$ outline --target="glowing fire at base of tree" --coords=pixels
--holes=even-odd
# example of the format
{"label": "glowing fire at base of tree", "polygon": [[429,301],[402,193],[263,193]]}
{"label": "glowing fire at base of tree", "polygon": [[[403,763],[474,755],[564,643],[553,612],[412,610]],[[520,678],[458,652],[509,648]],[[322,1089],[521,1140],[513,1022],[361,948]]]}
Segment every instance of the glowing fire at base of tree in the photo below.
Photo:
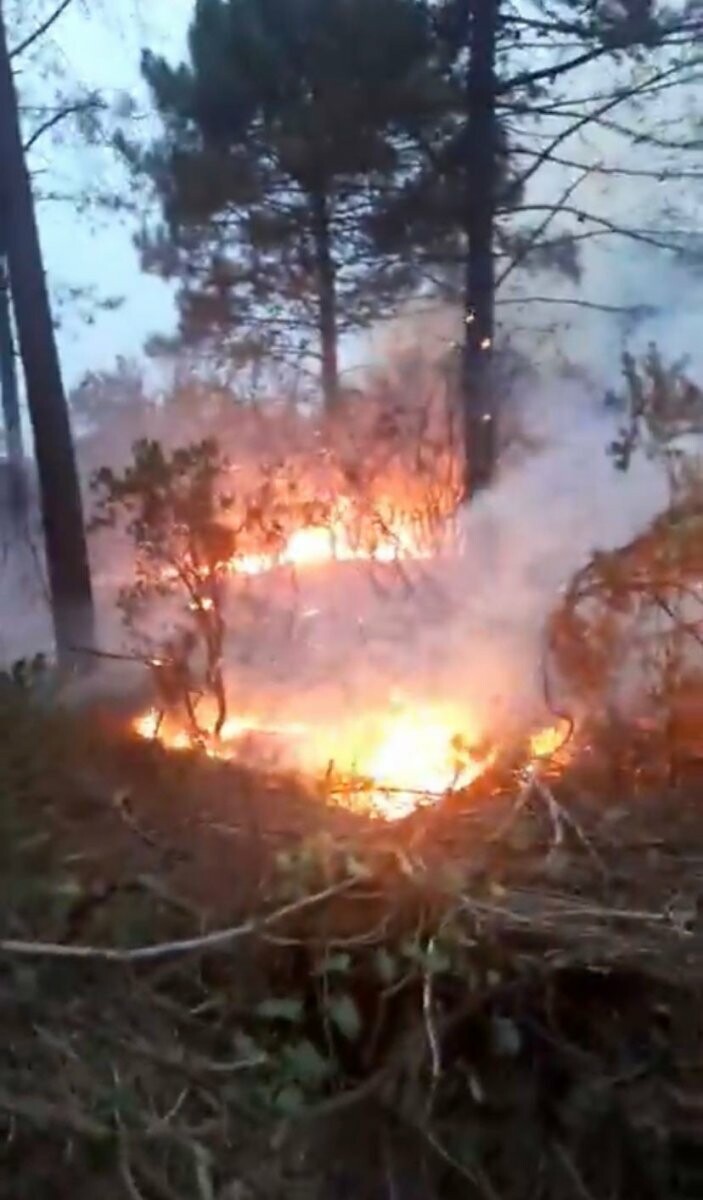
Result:
{"label": "glowing fire at base of tree", "polygon": [[[496,760],[497,748],[478,732],[465,712],[450,704],[416,704],[399,699],[384,710],[371,710],[359,716],[325,724],[274,722],[251,714],[229,717],[220,735],[197,744],[187,727],[170,714],[162,716],[154,708],[136,718],[134,728],[141,738],[155,740],[171,751],[199,750],[210,757],[228,761],[264,760],[273,752],[278,766],[296,767],[313,778],[326,778],[331,796],[347,806],[372,813],[388,821],[399,820],[453,792],[463,791],[475,783]],[[533,761],[552,757],[564,743],[565,733],[562,724],[542,729],[529,740],[529,757]]]}

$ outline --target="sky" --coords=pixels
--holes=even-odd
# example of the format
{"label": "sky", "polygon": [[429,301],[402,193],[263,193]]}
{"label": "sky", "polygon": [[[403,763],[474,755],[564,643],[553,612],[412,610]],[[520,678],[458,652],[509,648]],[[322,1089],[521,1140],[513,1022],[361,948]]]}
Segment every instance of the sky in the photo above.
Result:
{"label": "sky", "polygon": [[[172,331],[176,317],[172,291],[162,281],[141,271],[134,243],[135,218],[103,212],[83,212],[73,199],[88,185],[119,191],[129,184],[109,145],[87,147],[69,128],[39,143],[30,157],[38,188],[68,195],[68,200],[42,200],[37,207],[47,269],[56,299],[61,354],[68,385],[75,385],[86,371],[109,368],[119,356],[138,357],[150,333]],[[145,45],[174,59],[182,57],[193,0],[75,0],[42,45],[41,57],[28,67],[36,77],[19,83],[35,102],[56,85],[46,66],[85,88],[99,88],[111,101],[126,93],[135,103],[141,120],[149,122],[148,99],[139,71],[140,51]],[[672,354],[691,353],[703,363],[698,321],[703,312],[703,280],[672,266],[666,255],[608,237],[588,245],[586,275],[577,289],[555,278],[521,281],[509,299],[534,293],[616,306],[649,303],[660,306],[663,315],[639,328],[638,344],[655,337],[671,344]],[[618,323],[578,306],[532,305],[502,309],[505,319],[538,354],[575,354],[607,372],[613,369],[624,343]],[[597,174],[580,183],[573,202],[609,215],[650,224],[662,206],[662,185],[629,181],[619,184]],[[623,165],[623,143],[617,139],[593,131],[565,148],[574,157]],[[703,182],[673,186],[678,205],[683,199],[687,220],[696,225],[703,195]],[[99,296],[120,298],[120,306],[105,312],[86,299],[66,300],[74,288],[96,289]],[[546,174],[540,175],[533,199],[549,203],[565,181]],[[629,165],[651,165],[651,151],[626,150]],[[56,0],[31,0],[40,12],[51,11]],[[589,86],[599,87],[604,80],[594,72]],[[31,18],[26,0],[13,0]],[[703,172],[703,151],[696,165]]]}
{"label": "sky", "polygon": [[[152,332],[172,329],[176,313],[171,290],[158,279],[141,271],[134,243],[135,223],[131,218],[98,211],[84,213],[70,198],[65,201],[46,200],[37,205],[47,272],[55,293],[61,355],[67,382],[73,386],[87,370],[110,366],[118,356],[139,356],[144,341]],[[139,69],[141,48],[146,45],[176,58],[183,53],[191,0],[122,0],[111,4],[106,0],[77,0],[53,28],[50,44],[42,52],[65,71],[65,78],[87,88],[98,88],[113,102],[125,93],[136,103],[138,113],[148,112],[148,98]],[[68,128],[57,138],[38,143],[31,156],[31,169],[40,172],[39,189],[46,178],[51,189],[72,196],[79,195],[86,186],[129,191],[128,181],[110,146],[87,146]],[[98,296],[122,298],[121,306],[111,311],[99,311],[87,300],[72,304],[65,298],[72,288],[97,289]]]}

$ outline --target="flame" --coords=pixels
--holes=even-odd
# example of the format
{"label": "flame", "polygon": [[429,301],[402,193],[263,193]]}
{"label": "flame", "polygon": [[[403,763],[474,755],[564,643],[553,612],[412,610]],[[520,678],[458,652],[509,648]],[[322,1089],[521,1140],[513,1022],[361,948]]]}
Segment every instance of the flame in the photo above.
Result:
{"label": "flame", "polygon": [[[330,723],[276,722],[249,713],[229,716],[219,739],[207,739],[200,745],[172,713],[163,717],[153,708],[137,717],[132,726],[138,737],[157,741],[172,752],[197,748],[213,759],[237,761],[244,741],[252,737],[275,740],[282,746],[288,765],[296,765],[312,776],[332,775],[332,793],[343,803],[393,822],[404,818],[417,809],[452,792],[470,788],[496,760],[497,748],[489,746],[467,713],[450,704],[417,704],[404,698],[359,717]],[[543,759],[555,757],[564,747],[568,730],[564,722],[541,729],[529,739],[530,766]],[[198,716],[207,729],[206,713]]]}
{"label": "flame", "polygon": [[[451,791],[466,788],[482,774],[493,759],[493,753],[475,750],[478,740],[468,738],[466,715],[447,705],[416,705],[397,703],[392,712],[366,720],[366,736],[352,738],[338,750],[336,764],[342,772],[350,774],[350,791],[354,786],[354,779],[367,781],[367,788],[357,793],[359,800],[378,815],[390,821],[401,819],[428,801],[435,801]],[[465,730],[460,736],[457,729]]]}
{"label": "flame", "polygon": [[546,727],[530,737],[530,754],[533,759],[543,759],[552,758],[564,749],[570,737],[571,729],[569,722],[562,720],[558,724]]}
{"label": "flame", "polygon": [[[331,773],[334,795],[353,808],[366,810],[390,821],[402,819],[415,809],[450,792],[471,786],[495,759],[495,751],[481,746],[477,733],[467,715],[451,705],[420,704],[395,699],[389,706],[330,724],[270,721],[250,714],[228,717],[219,739],[208,739],[198,747],[211,758],[237,760],[245,739],[255,736],[279,742],[287,759],[313,777]],[[171,714],[162,716],[153,708],[135,719],[133,729],[142,739],[157,740],[168,750],[179,751],[195,748],[198,740]],[[207,714],[198,714],[205,728]]]}
{"label": "flame", "polygon": [[[314,568],[333,562],[365,561],[386,564],[412,559],[428,559],[433,554],[432,538],[407,516],[396,513],[390,504],[376,506],[372,518],[362,520],[356,515],[351,501],[342,497],[336,502],[327,522],[305,525],[293,530],[276,551],[236,554],[224,565],[228,573],[238,575],[258,575],[282,566],[298,568]],[[447,521],[453,508],[447,499],[446,511],[441,514]]]}
{"label": "flame", "polygon": [[[473,784],[496,761],[497,749],[485,747],[485,731],[466,707],[396,695],[382,705],[372,700],[367,711],[330,717],[305,723],[277,721],[255,713],[238,713],[228,718],[219,736],[197,735],[173,712],[163,715],[152,709],[135,720],[134,731],[142,738],[156,740],[170,751],[197,749],[215,760],[243,760],[255,739],[257,748],[271,741],[280,756],[280,765],[296,766],[311,777],[326,777],[331,792],[343,802],[374,813],[389,821],[402,819],[417,808]],[[375,519],[360,522],[351,502],[343,497],[334,504],[329,522],[296,527],[276,549],[237,554],[217,568],[233,575],[259,575],[281,566],[313,568],[329,563],[361,560],[385,563],[433,557],[437,547],[408,515],[388,507],[384,515],[375,509]],[[529,741],[529,761],[554,758],[568,739],[564,722],[536,732]],[[214,729],[215,717],[204,701],[196,713],[200,730]],[[214,600],[206,595],[191,602],[192,611],[209,612]],[[311,608],[304,616],[313,617],[317,610]]]}

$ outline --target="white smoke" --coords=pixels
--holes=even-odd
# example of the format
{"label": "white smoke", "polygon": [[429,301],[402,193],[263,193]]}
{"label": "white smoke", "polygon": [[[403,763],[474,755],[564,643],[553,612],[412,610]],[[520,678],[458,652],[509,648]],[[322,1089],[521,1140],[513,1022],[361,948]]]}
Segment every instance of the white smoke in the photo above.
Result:
{"label": "white smoke", "polygon": [[[543,630],[564,586],[597,549],[610,549],[629,542],[667,504],[664,474],[646,458],[636,459],[627,473],[617,472],[606,450],[616,431],[616,417],[582,385],[553,376],[535,385],[519,405],[525,444],[509,448],[495,483],[459,515],[457,547],[431,560],[383,568],[356,563],[299,571],[295,583],[282,571],[251,581],[248,599],[259,603],[259,618],[241,625],[241,597],[232,590],[228,667],[232,709],[256,710],[274,718],[332,725],[367,707],[382,709],[398,694],[419,704],[449,701],[467,710],[474,728],[489,731],[519,722],[547,720],[542,691]],[[6,661],[50,646],[49,614],[35,573],[33,586],[13,568],[0,574],[5,634],[1,649]],[[98,585],[102,645],[111,650],[124,649],[114,606],[116,585],[129,571],[128,558],[116,559],[108,544],[99,557],[117,567]],[[109,691],[133,685],[140,672],[105,670],[103,687]]]}

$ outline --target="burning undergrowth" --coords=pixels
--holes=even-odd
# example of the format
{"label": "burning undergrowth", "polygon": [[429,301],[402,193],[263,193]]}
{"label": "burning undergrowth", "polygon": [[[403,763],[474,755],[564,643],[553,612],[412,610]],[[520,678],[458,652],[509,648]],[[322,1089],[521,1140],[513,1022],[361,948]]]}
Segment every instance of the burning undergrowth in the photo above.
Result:
{"label": "burning undergrowth", "polygon": [[[267,758],[323,781],[329,796],[394,819],[473,783],[495,759],[500,741],[517,736],[515,726],[490,727],[486,708],[474,702],[456,668],[453,686],[446,685],[446,644],[431,670],[408,654],[406,644],[418,630],[423,641],[461,606],[462,533],[458,519],[457,471],[446,428],[435,443],[424,425],[410,436],[401,418],[368,427],[352,465],[339,448],[339,428],[306,466],[294,458],[254,469],[233,464],[212,439],[168,452],[154,440],[136,443],[132,461],[121,473],[105,468],[95,475],[95,526],[121,529],[134,544],[135,579],[121,588],[118,601],[133,651],[151,670],[156,703],[134,722],[135,731],[176,751],[195,747],[211,757],[263,763]],[[365,444],[380,448],[381,465],[367,462]],[[397,672],[404,657],[415,678]]]}
{"label": "burning undergrowth", "polygon": [[[674,416],[658,411],[651,423],[631,366],[628,377],[628,480],[621,478],[604,455],[608,420],[587,418],[560,395],[560,424],[540,410],[542,445],[507,465],[495,489],[462,511],[453,426],[443,396],[433,393],[405,406],[392,394],[362,398],[325,428],[287,418],[283,443],[277,419],[258,430],[257,452],[233,455],[234,436],[169,449],[150,439],[135,444],[132,461],[120,470],[104,469],[95,476],[96,522],[126,535],[134,557],[135,577],[120,589],[119,602],[132,654],[148,666],[153,683],[153,704],[136,718],[134,730],[174,750],[195,749],[212,757],[298,770],[332,797],[395,818],[473,784],[508,746],[560,735],[564,719],[590,712],[596,703],[575,666],[596,653],[618,678],[621,696],[604,687],[610,708],[644,693],[633,669],[614,670],[618,647],[635,646],[629,627],[616,628],[614,589],[601,591],[611,641],[584,623],[578,589],[611,562],[626,571],[627,553],[607,548],[624,544],[663,506],[680,507],[661,430],[679,431],[682,395],[689,429],[693,393],[671,375]],[[630,458],[643,425],[656,431],[667,467]],[[642,618],[642,594],[624,588],[633,599],[620,616]],[[651,359],[652,395],[661,396],[663,368]],[[595,529],[605,554],[588,566]],[[544,627],[550,609],[556,614],[545,646]],[[672,598],[657,597],[659,617]]]}
{"label": "burning undergrowth", "polygon": [[700,917],[697,909],[703,829],[697,796],[684,790],[639,794],[632,805],[606,786],[607,753],[592,739],[590,776],[580,756],[565,771],[544,742],[539,765],[519,753],[496,760],[469,793],[456,793],[394,827],[331,808],[280,779],[276,785],[200,754],[172,755],[155,744],[88,730],[86,715],[42,713],[27,694],[2,684],[0,758],[9,802],[3,806],[3,928],[0,934],[0,978],[6,989],[0,1127],[7,1138],[0,1165],[35,1200],[66,1191],[73,1195],[205,1196],[290,1197],[377,1199],[392,1185],[403,1199],[493,1195],[570,1200],[575,1195],[693,1197],[700,1182]]}
{"label": "burning undergrowth", "polygon": [[[94,714],[46,711],[16,685],[0,687],[0,765],[6,785],[2,847],[8,858],[0,971],[9,985],[0,1111],[10,1172],[26,1171],[31,1200],[55,1195],[58,1178],[73,1195],[235,1198],[456,1198],[694,1197],[703,1183],[700,1113],[701,860],[700,765],[679,753],[700,735],[664,718],[701,694],[696,679],[701,571],[696,489],[654,497],[612,522],[610,545],[594,558],[586,553],[573,510],[554,504],[553,456],[523,464],[451,529],[461,542],[397,562],[318,560],[306,570],[278,562],[253,572],[232,570],[232,514],[215,447],[174,452],[143,445],[130,473],[102,476],[108,506],[128,500],[139,572],[122,599],[128,620],[151,616],[134,651],[153,674],[154,709],[139,715],[139,733],[110,716],[96,743]],[[528,541],[505,533],[531,491],[538,516]],[[290,747],[304,755],[296,776],[282,771]],[[585,486],[577,517],[594,530]],[[348,772],[340,760],[347,730],[353,730]],[[518,692],[512,709],[493,695]],[[581,469],[592,488],[593,460]],[[377,815],[405,817],[391,827]]]}

